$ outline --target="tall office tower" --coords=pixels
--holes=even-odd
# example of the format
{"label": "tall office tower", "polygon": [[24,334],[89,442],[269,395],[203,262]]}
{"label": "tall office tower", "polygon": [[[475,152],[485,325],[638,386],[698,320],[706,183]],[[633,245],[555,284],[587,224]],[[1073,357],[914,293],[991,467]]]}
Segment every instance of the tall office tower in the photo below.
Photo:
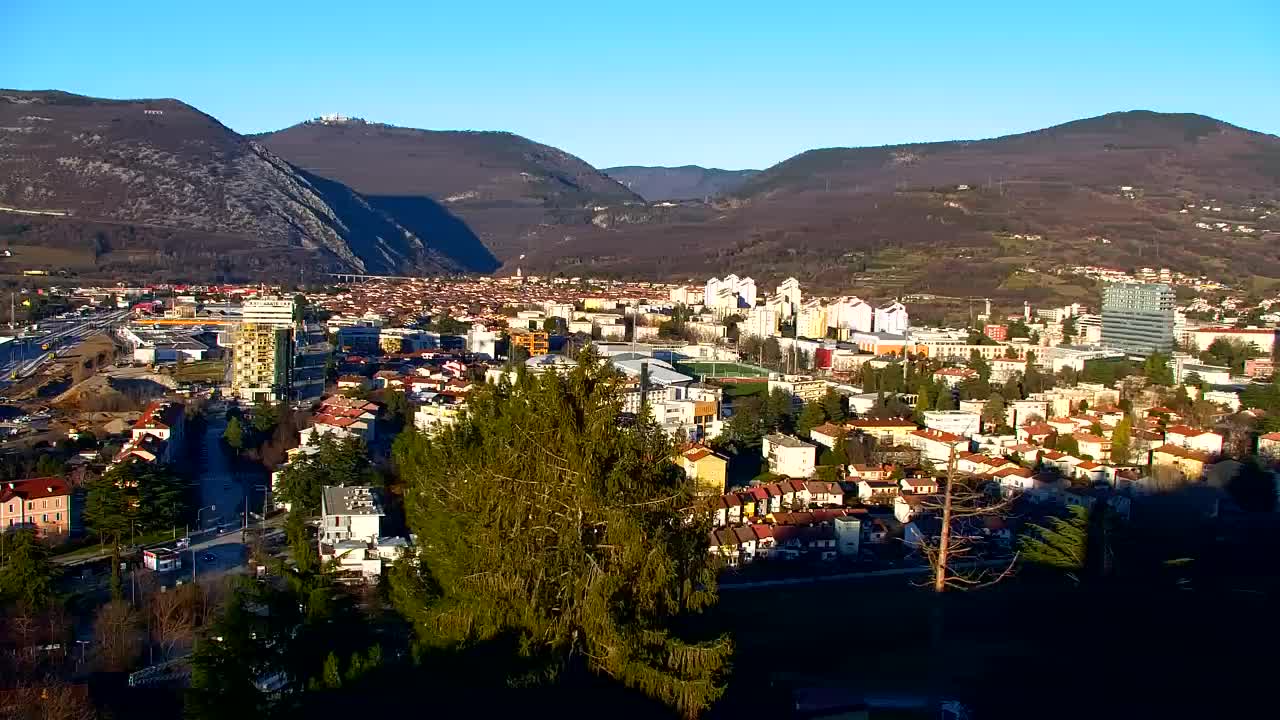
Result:
{"label": "tall office tower", "polygon": [[1136,354],[1170,353],[1174,346],[1175,294],[1170,286],[1161,284],[1113,283],[1105,286],[1103,293],[1101,343],[1105,346]]}

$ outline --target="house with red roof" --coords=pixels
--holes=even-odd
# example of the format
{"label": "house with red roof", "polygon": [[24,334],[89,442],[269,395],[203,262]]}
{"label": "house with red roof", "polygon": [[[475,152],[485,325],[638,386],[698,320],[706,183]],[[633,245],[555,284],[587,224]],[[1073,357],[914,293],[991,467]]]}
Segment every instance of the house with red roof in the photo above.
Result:
{"label": "house with red roof", "polygon": [[969,440],[958,435],[934,429],[913,430],[908,436],[908,444],[921,452],[922,456],[935,463],[944,463],[948,462],[953,451],[957,453],[968,450]]}
{"label": "house with red roof", "polygon": [[1164,442],[1211,455],[1221,454],[1224,440],[1223,436],[1211,431],[1198,429],[1179,424],[1167,427],[1165,431]]}
{"label": "house with red roof", "polygon": [[76,528],[77,522],[70,483],[63,477],[42,477],[0,483],[0,531],[6,532],[16,528],[32,528],[41,536],[67,536]]}

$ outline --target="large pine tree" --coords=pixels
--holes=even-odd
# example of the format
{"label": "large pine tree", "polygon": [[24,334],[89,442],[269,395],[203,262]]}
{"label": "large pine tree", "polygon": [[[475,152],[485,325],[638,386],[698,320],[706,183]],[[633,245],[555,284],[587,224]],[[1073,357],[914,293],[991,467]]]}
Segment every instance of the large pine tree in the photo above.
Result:
{"label": "large pine tree", "polygon": [[721,695],[730,645],[725,637],[691,643],[671,632],[672,621],[715,602],[715,577],[707,546],[707,525],[688,521],[693,496],[691,484],[670,459],[674,449],[661,429],[644,416],[631,423],[620,412],[620,379],[586,352],[571,374],[521,375],[514,384],[484,388],[473,397],[465,420],[432,440],[412,432],[396,443],[396,463],[406,483],[406,511],[421,550],[414,564],[398,568],[395,600],[429,646],[458,647],[514,636],[520,643],[523,666],[535,665],[537,678],[570,677],[579,670],[607,677],[659,699],[692,717]]}

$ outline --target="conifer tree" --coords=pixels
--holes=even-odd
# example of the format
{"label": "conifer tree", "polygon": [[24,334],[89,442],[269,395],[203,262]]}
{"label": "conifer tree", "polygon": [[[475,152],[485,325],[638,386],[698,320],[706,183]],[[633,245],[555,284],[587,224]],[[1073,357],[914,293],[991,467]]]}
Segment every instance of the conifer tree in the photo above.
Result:
{"label": "conifer tree", "polygon": [[688,521],[694,499],[692,485],[670,459],[674,449],[661,429],[645,415],[625,425],[620,414],[621,380],[588,351],[571,374],[520,375],[513,385],[486,386],[471,399],[466,419],[431,440],[414,431],[413,440],[396,444],[396,462],[406,485],[406,512],[420,549],[415,561],[398,564],[392,583],[394,599],[428,647],[463,647],[514,637],[521,649],[520,665],[539,668],[519,678],[568,678],[581,671],[607,677],[664,702],[690,717],[698,714],[723,692],[723,677],[731,648],[726,637],[690,643],[670,631],[674,619],[705,608],[716,600],[714,567],[708,553],[708,524]]}

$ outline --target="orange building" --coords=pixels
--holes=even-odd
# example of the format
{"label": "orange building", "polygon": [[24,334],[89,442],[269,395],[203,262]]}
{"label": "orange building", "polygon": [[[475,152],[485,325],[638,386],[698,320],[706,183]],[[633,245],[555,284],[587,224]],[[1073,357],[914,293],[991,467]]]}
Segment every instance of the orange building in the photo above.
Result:
{"label": "orange building", "polygon": [[549,350],[549,338],[548,333],[541,331],[513,332],[510,337],[510,342],[512,350],[523,347],[530,357],[548,354]]}

